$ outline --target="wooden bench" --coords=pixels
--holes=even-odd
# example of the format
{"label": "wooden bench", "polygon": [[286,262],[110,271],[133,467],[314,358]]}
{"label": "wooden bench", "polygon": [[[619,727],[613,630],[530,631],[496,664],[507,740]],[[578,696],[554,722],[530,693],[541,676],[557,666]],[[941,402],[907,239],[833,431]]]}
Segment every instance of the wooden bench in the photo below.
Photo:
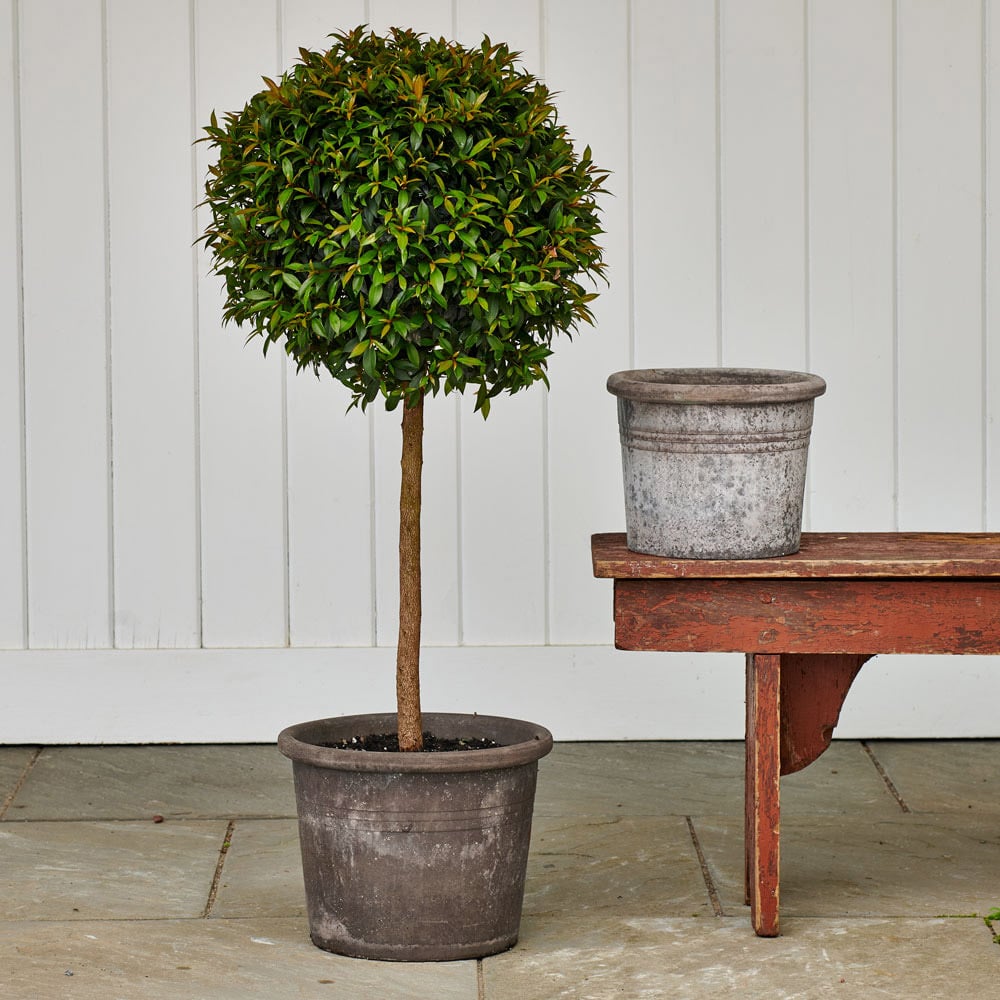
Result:
{"label": "wooden bench", "polygon": [[615,644],[618,649],[687,652],[738,652],[746,654],[746,893],[755,932],[764,937],[779,933],[780,775],[796,772],[818,758],[829,745],[850,685],[866,660],[879,653],[1000,653],[1000,534],[914,533],[805,533],[798,554],[765,560],[684,560],[642,555],[627,550],[624,534],[597,534],[591,539],[594,575],[614,579]]}

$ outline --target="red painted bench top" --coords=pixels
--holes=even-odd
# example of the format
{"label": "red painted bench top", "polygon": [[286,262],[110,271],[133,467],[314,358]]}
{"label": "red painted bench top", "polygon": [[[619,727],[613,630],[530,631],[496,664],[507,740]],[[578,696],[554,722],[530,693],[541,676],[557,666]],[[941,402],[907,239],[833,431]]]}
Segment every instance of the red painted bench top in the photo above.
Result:
{"label": "red painted bench top", "polygon": [[852,578],[899,577],[1000,577],[1000,534],[978,533],[802,533],[800,552],[783,557],[755,560],[690,560],[644,555],[630,551],[626,546],[624,533],[605,533],[592,536],[593,575],[600,578],[660,579],[673,578]]}

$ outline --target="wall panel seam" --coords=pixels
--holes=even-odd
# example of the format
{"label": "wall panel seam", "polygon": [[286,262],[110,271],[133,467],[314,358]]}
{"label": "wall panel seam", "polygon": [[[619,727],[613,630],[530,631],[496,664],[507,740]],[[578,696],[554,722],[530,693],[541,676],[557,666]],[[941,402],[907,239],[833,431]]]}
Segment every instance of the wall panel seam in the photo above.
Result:
{"label": "wall panel seam", "polygon": [[[280,389],[281,427],[282,524],[283,568],[283,614],[284,644],[290,647],[292,643],[291,628],[291,577],[289,471],[289,417],[288,364],[286,357],[282,363]],[[275,18],[275,64],[283,72],[283,56],[285,40],[283,0],[275,0],[274,6]]]}
{"label": "wall panel seam", "polygon": [[[808,0],[803,0],[802,9],[802,111],[803,189],[802,193],[803,227],[802,241],[803,253],[802,279],[803,283],[803,342],[804,371],[812,371],[812,290],[811,283],[812,265],[811,254],[812,244],[811,189],[811,159],[810,155],[811,133],[811,111],[812,91],[811,84],[812,62],[810,57],[811,29]],[[808,530],[812,522],[813,466],[807,464],[803,517],[803,527]]]}
{"label": "wall panel seam", "polygon": [[636,268],[635,184],[636,170],[634,151],[634,139],[636,126],[634,96],[634,76],[635,60],[633,32],[634,20],[634,0],[628,0],[625,11],[626,54],[628,62],[626,76],[626,119],[628,123],[626,143],[627,180],[628,184],[626,217],[629,221],[629,237],[627,245],[628,289],[627,315],[628,319],[628,365],[630,369],[635,369],[636,341],[635,317],[636,311]]}
{"label": "wall panel seam", "polygon": [[12,0],[12,58],[14,155],[15,243],[16,275],[15,279],[18,364],[18,405],[20,425],[19,441],[20,505],[21,590],[22,594],[21,624],[22,630],[21,643],[24,648],[28,648],[30,631],[28,552],[27,451],[27,424],[25,358],[23,219],[21,105],[21,86],[20,0]]}
{"label": "wall panel seam", "polygon": [[111,92],[108,0],[101,0],[101,72],[102,98],[101,115],[102,139],[101,145],[102,167],[104,282],[105,368],[107,478],[108,586],[108,632],[110,647],[115,648],[118,643],[116,620],[117,616],[115,531],[114,404],[112,313],[111,203],[110,164],[110,108]]}
{"label": "wall panel seam", "polygon": [[812,362],[811,297],[811,250],[812,234],[810,173],[811,169],[810,149],[811,135],[810,121],[811,117],[811,78],[812,66],[810,55],[811,25],[808,0],[803,0],[803,93],[802,104],[803,126],[803,308],[805,370],[810,371]]}
{"label": "wall panel seam", "polygon": [[456,580],[456,640],[458,645],[464,645],[464,520],[463,513],[464,487],[462,450],[463,446],[462,425],[462,412],[460,406],[456,405],[454,418],[456,425],[456,520],[455,524],[456,536],[456,560],[455,564]]}
{"label": "wall panel seam", "polygon": [[892,94],[891,101],[891,119],[892,141],[891,147],[892,197],[892,266],[893,275],[891,315],[892,329],[892,473],[892,517],[894,530],[899,530],[900,514],[899,494],[900,486],[900,422],[899,417],[900,381],[899,303],[900,299],[899,178],[899,0],[892,0],[891,77]]}
{"label": "wall panel seam", "polygon": [[369,533],[370,583],[370,646],[378,646],[378,567],[376,555],[377,551],[377,525],[376,508],[377,488],[376,465],[376,436],[373,416],[370,411],[366,416],[368,428],[369,476]]}
{"label": "wall panel seam", "polygon": [[[543,579],[543,626],[542,643],[548,645],[551,641],[552,597],[551,548],[551,514],[550,491],[551,484],[550,463],[550,428],[548,391],[545,390],[542,400],[542,513]],[[548,65],[547,0],[539,0],[538,9],[539,59],[540,63],[538,76],[544,81]]]}
{"label": "wall panel seam", "polygon": [[[196,626],[198,647],[204,648],[204,586],[202,444],[201,369],[201,289],[198,246],[199,230],[197,209],[192,207],[192,271],[193,379],[194,433],[193,452],[195,495],[196,567],[195,580]],[[198,104],[200,68],[197,6],[198,0],[189,0],[188,6],[191,74],[190,101],[190,124],[192,137],[199,135],[198,116]],[[192,206],[197,205],[201,199],[197,146],[192,142],[190,160],[191,168]]]}
{"label": "wall panel seam", "polygon": [[715,124],[715,225],[716,332],[716,364],[723,364],[724,350],[723,326],[724,322],[723,305],[723,187],[722,180],[723,162],[722,158],[723,98],[722,42],[723,24],[722,0],[715,0],[714,14],[715,42]]}
{"label": "wall panel seam", "polygon": [[989,30],[991,23],[991,0],[981,0],[980,20],[981,42],[980,52],[981,106],[980,128],[981,210],[980,216],[981,234],[981,270],[980,274],[981,292],[980,314],[981,326],[981,421],[982,499],[981,525],[983,530],[988,529],[991,494],[990,485],[990,440],[991,436],[990,373],[989,367],[991,359],[989,340],[989,296],[988,287],[990,252],[988,222],[991,205],[989,195],[989,70],[990,62]]}
{"label": "wall panel seam", "polygon": [[[462,434],[463,420],[461,407],[456,400],[454,417],[456,429],[455,452],[456,472],[456,546],[455,561],[456,583],[456,643],[460,646],[464,645],[464,583],[465,579],[464,568],[464,490],[462,453],[463,449],[463,438]],[[453,39],[458,37],[458,9],[457,0],[451,0],[451,32]]]}

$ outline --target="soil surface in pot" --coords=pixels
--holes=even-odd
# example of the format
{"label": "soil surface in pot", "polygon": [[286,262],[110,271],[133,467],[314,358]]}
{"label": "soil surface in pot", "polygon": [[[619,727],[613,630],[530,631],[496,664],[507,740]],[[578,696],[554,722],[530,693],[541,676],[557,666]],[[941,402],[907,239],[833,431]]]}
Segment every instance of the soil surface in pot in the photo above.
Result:
{"label": "soil surface in pot", "polygon": [[[340,741],[320,743],[320,746],[328,748],[384,752],[400,752],[397,733],[386,733],[352,737]],[[444,752],[499,748],[501,744],[489,738],[439,738],[429,732],[423,732],[423,752]]]}

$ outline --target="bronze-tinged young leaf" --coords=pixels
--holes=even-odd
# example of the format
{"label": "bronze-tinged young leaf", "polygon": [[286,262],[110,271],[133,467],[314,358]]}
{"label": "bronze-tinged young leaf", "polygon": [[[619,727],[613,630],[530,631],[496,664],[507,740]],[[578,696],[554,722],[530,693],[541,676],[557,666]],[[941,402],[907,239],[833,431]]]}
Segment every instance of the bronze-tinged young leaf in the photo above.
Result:
{"label": "bronze-tinged young leaf", "polygon": [[592,319],[588,305],[595,295],[580,283],[603,278],[599,200],[608,174],[594,166],[589,146],[577,157],[547,88],[522,68],[507,46],[485,39],[474,49],[400,28],[380,36],[362,27],[332,35],[327,51],[300,50],[301,62],[251,97],[242,110],[211,118],[202,138],[216,154],[204,186],[210,219],[201,237],[227,290],[222,315],[269,343],[280,342],[299,368],[324,369],[345,384],[361,409],[379,398],[389,409],[429,394],[475,389],[475,408],[486,416],[495,397],[546,379],[545,364],[554,337]]}

